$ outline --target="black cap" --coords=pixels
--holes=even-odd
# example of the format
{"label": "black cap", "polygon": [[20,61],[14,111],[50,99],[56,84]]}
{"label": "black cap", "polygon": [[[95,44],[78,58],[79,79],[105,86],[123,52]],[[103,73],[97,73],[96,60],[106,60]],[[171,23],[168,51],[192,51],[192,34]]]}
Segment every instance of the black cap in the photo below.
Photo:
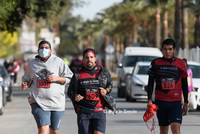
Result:
{"label": "black cap", "polygon": [[40,48],[40,45],[44,44],[48,44],[51,50],[51,46],[50,42],[46,41],[47,40],[43,40],[39,42],[38,48]]}

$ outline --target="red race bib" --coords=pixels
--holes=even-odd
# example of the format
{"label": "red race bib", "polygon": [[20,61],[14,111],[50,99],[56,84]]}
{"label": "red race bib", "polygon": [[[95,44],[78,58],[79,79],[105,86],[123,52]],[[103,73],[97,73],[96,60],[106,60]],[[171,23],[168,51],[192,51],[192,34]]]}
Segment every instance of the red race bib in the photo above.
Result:
{"label": "red race bib", "polygon": [[98,93],[87,92],[86,95],[86,100],[99,100],[100,96],[100,94]]}
{"label": "red race bib", "polygon": [[37,81],[37,87],[40,88],[50,88],[50,82],[45,79],[38,78]]}
{"label": "red race bib", "polygon": [[172,78],[163,78],[162,81],[162,90],[174,90],[175,88],[175,80]]}

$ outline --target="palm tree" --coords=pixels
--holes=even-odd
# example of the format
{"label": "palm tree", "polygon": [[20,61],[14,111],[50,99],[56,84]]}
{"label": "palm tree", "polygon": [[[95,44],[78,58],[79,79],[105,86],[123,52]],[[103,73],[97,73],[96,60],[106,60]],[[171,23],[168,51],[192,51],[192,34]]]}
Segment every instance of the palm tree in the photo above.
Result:
{"label": "palm tree", "polygon": [[195,40],[194,38],[195,42],[194,40],[195,46],[199,46],[200,48],[200,37],[199,39],[200,35],[200,17],[199,19],[200,13],[200,0],[192,0],[194,1],[189,1],[187,5],[184,7],[189,7],[195,14],[196,19],[195,22],[196,20],[195,24],[195,28],[193,29],[195,29],[194,36]]}
{"label": "palm tree", "polygon": [[149,0],[149,7],[151,8],[153,8],[151,7],[156,8],[155,15],[155,47],[160,48],[161,40],[161,14],[162,10],[163,12],[165,15],[164,14],[164,19],[162,20],[164,20],[163,24],[164,22],[164,38],[166,38],[168,34],[167,32],[168,30],[167,13],[168,12],[164,12],[167,10],[171,8],[174,1],[172,0]]}
{"label": "palm tree", "polygon": [[180,47],[180,33],[181,35],[180,28],[180,17],[181,13],[180,6],[180,0],[176,0],[175,5],[175,19],[174,34],[176,45],[176,47],[177,53]]}
{"label": "palm tree", "polygon": [[[182,48],[186,48],[184,49],[189,50],[189,46],[188,33],[188,8],[186,7],[187,8],[182,8]],[[183,7],[187,4],[187,0],[182,0],[182,7]]]}

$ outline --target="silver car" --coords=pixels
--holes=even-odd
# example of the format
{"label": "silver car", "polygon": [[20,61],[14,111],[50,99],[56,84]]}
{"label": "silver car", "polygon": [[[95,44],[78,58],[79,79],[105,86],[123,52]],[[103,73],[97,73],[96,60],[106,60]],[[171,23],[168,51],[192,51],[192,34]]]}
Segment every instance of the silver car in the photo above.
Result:
{"label": "silver car", "polygon": [[125,97],[126,84],[127,78],[128,76],[129,78],[133,70],[136,63],[137,62],[145,61],[149,61],[149,62],[156,58],[161,57],[163,56],[161,51],[157,48],[149,47],[126,47],[125,49],[121,63],[118,63],[118,97],[122,98]]}
{"label": "silver car", "polygon": [[149,67],[151,63],[152,62],[137,62],[134,69],[132,73],[132,75],[129,75],[126,82],[127,86],[126,85],[126,90],[125,95],[126,101],[130,101],[134,102],[139,99],[143,99],[147,100],[147,93],[146,89],[148,82],[148,75],[147,73],[149,69]]}
{"label": "silver car", "polygon": [[4,67],[5,66],[0,65],[0,75],[3,79],[3,82],[1,84],[4,90],[5,90],[6,96],[6,101],[5,99],[4,104],[5,106],[5,102],[8,101],[12,101],[12,81],[11,76],[15,75],[13,74],[15,73],[8,73]]}
{"label": "silver car", "polygon": [[6,97],[3,87],[2,88],[3,79],[4,78],[0,77],[0,115],[3,115],[3,108],[5,97]]}

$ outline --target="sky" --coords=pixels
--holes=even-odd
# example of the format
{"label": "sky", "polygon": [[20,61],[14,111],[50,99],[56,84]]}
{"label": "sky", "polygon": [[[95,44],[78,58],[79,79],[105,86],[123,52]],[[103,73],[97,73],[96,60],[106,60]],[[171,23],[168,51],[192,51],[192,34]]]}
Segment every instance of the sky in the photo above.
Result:
{"label": "sky", "polygon": [[107,8],[113,5],[115,4],[113,3],[120,3],[124,0],[81,0],[84,1],[86,3],[88,3],[83,6],[83,7],[74,8],[72,11],[72,15],[75,16],[81,15],[82,16],[84,21],[86,21],[88,19],[93,20],[95,17],[97,12],[99,12],[103,11],[103,9]]}

